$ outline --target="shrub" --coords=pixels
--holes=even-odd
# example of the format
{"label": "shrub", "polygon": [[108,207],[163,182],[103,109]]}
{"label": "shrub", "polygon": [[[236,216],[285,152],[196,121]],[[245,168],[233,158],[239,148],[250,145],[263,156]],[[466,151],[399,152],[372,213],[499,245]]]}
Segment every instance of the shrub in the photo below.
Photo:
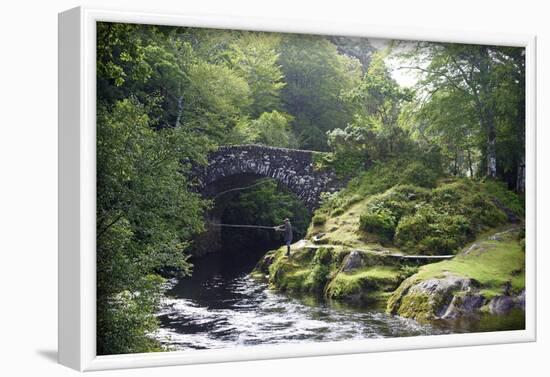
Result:
{"label": "shrub", "polygon": [[335,209],[331,212],[331,216],[338,216],[343,214],[344,213],[344,209],[340,207]]}
{"label": "shrub", "polygon": [[384,193],[373,196],[369,201],[365,212],[360,219],[360,228],[368,232],[374,233],[386,240],[392,240],[395,232],[395,227],[403,216],[412,213],[420,201],[426,200],[429,196],[429,191],[421,188],[410,185],[400,185],[388,190]]}
{"label": "shrub", "polygon": [[394,240],[396,245],[401,247],[407,251],[419,252],[423,254],[447,254],[452,253],[469,240],[473,234],[471,222],[465,217],[461,215],[452,215],[440,212],[431,205],[425,205],[413,215],[403,217],[397,226]]}
{"label": "shrub", "polygon": [[435,187],[439,174],[422,163],[417,161],[416,161],[409,164],[403,171],[401,176],[400,183],[405,184],[407,183],[422,187],[429,188]]}
{"label": "shrub", "polygon": [[440,212],[452,215],[461,215],[469,219],[471,232],[479,232],[489,227],[494,227],[502,224],[507,221],[507,217],[505,213],[496,207],[491,198],[483,189],[481,185],[473,181],[462,180],[443,185],[433,190],[431,202]]}
{"label": "shrub", "polygon": [[417,273],[419,269],[419,266],[413,265],[408,265],[404,264],[406,265],[401,265],[399,268],[400,275],[400,279],[404,280],[404,279]]}
{"label": "shrub", "polygon": [[375,234],[379,236],[384,240],[392,240],[395,230],[395,219],[390,212],[386,211],[379,211],[381,212],[373,213],[367,212],[360,216],[360,229],[370,233]]}
{"label": "shrub", "polygon": [[327,220],[327,216],[323,214],[317,214],[312,218],[312,222],[314,226],[321,226],[325,224]]}
{"label": "shrub", "polygon": [[506,215],[494,205],[491,199],[483,190],[479,183],[472,181],[459,180],[443,184],[437,188],[432,190],[428,197],[419,197],[427,201],[419,201],[415,204],[414,209],[401,218],[396,227],[394,242],[405,250],[429,254],[445,254],[454,252],[460,247],[473,238],[475,234],[487,228],[497,226],[506,222]]}
{"label": "shrub", "polygon": [[428,236],[428,228],[429,224],[427,216],[417,213],[416,214],[403,217],[396,227],[395,236],[395,244],[407,251],[413,251],[422,239]]}

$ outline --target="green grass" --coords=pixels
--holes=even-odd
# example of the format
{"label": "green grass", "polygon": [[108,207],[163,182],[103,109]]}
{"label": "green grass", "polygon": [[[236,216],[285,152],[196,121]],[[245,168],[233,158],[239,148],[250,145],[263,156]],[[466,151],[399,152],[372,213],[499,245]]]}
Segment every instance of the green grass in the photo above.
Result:
{"label": "green grass", "polygon": [[450,273],[466,277],[473,279],[479,283],[481,287],[481,292],[487,299],[503,293],[503,289],[506,284],[510,284],[513,292],[518,293],[525,288],[525,255],[518,241],[514,239],[507,239],[502,241],[484,241],[480,243],[480,247],[472,251],[466,255],[459,255],[453,259],[423,266],[415,276],[416,280],[423,280],[440,277],[445,273]]}
{"label": "green grass", "polygon": [[507,189],[506,184],[502,182],[488,179],[483,183],[484,191],[491,196],[499,201],[503,205],[509,209],[515,214],[520,217],[523,217],[525,212],[525,198]]}

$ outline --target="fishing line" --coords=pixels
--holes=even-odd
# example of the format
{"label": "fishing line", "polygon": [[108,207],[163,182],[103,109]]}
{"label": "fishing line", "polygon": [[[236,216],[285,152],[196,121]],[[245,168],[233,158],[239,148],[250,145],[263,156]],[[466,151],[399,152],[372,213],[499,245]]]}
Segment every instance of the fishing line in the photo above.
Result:
{"label": "fishing line", "polygon": [[[274,230],[276,229],[276,227],[270,226],[250,225],[230,224],[214,223],[208,222],[209,225],[213,226],[222,227],[245,228],[265,229]],[[234,191],[245,190],[259,185],[267,182],[271,180],[271,178],[267,178],[248,186],[235,188],[223,191],[215,195],[212,199],[214,200],[220,196],[226,193]]]}
{"label": "fishing line", "polygon": [[243,190],[254,187],[267,182],[271,180],[271,178],[266,178],[268,179],[265,179],[255,183],[255,184],[248,186],[235,188],[223,191],[215,195],[212,199],[212,200],[216,200],[215,199],[223,194],[234,191]]}

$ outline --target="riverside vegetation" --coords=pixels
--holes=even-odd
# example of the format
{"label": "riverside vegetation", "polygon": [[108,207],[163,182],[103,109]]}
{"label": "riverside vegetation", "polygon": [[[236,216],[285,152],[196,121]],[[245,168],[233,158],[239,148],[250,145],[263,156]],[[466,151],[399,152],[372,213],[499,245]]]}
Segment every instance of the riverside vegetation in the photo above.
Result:
{"label": "riverside vegetation", "polygon": [[[454,318],[482,313],[505,314],[514,308],[524,308],[525,271],[523,207],[521,198],[507,189],[502,183],[491,180],[480,181],[442,177],[419,162],[399,160],[392,160],[375,166],[352,181],[348,188],[328,198],[315,215],[305,238],[293,245],[293,256],[286,258],[284,248],[271,251],[261,260],[253,274],[257,278],[267,278],[272,287],[286,292],[318,294],[326,298],[376,304],[384,306],[388,312],[421,321]],[[452,254],[454,258],[420,266],[399,256]]]}

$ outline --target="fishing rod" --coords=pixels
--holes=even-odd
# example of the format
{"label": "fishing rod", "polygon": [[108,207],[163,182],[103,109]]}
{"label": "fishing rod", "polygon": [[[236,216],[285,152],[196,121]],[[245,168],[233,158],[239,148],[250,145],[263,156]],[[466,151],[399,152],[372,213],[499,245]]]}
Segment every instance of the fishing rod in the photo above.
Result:
{"label": "fishing rod", "polygon": [[266,229],[274,230],[278,227],[274,226],[270,226],[250,225],[231,224],[213,223],[209,223],[209,225],[221,227],[226,227],[243,228],[247,228]]}

